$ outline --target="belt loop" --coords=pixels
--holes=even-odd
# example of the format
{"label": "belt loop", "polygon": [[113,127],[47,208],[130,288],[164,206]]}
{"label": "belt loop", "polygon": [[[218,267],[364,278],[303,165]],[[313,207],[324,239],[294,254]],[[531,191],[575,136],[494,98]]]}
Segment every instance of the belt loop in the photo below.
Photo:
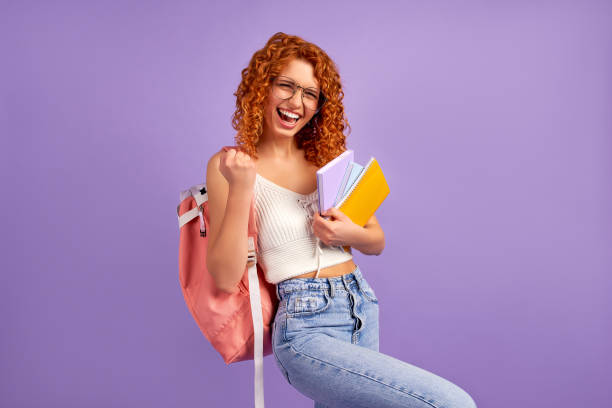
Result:
{"label": "belt loop", "polygon": [[335,295],[335,291],[334,284],[331,278],[329,276],[328,278],[328,282],[330,286],[330,290],[329,288],[330,293],[330,297],[332,297],[332,299]]}
{"label": "belt loop", "polygon": [[278,284],[275,285],[275,290],[277,298],[280,302],[281,299],[280,298]]}
{"label": "belt loop", "polygon": [[356,267],[354,272],[353,273],[355,280],[360,290],[364,290],[362,283],[363,276],[361,274],[359,269],[358,271],[358,267]]}
{"label": "belt loop", "polygon": [[341,278],[342,281],[346,290],[350,293],[350,289],[349,286],[346,281],[346,274],[344,275],[342,275]]}

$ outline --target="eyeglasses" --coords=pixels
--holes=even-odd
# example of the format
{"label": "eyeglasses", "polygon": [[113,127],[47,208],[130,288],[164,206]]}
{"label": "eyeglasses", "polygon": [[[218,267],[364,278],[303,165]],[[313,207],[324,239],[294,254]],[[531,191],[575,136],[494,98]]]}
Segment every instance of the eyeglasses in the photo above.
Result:
{"label": "eyeglasses", "polygon": [[304,107],[310,110],[316,111],[315,114],[319,112],[327,99],[319,89],[312,87],[305,88],[295,83],[291,78],[284,76],[278,76],[273,78],[273,94],[277,97],[284,100],[292,99],[299,87],[302,91],[301,99]]}

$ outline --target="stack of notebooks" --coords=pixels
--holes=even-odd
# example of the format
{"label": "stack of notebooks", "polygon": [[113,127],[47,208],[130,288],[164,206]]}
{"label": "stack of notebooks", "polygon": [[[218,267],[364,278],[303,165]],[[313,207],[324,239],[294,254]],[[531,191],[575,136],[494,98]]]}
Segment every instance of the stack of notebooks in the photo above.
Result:
{"label": "stack of notebooks", "polygon": [[365,167],[354,162],[354,150],[346,150],[317,171],[317,186],[319,194],[319,208],[321,212],[332,207],[337,208],[351,219],[356,224],[364,226],[384,200],[390,191],[382,170],[375,158],[371,157]]}

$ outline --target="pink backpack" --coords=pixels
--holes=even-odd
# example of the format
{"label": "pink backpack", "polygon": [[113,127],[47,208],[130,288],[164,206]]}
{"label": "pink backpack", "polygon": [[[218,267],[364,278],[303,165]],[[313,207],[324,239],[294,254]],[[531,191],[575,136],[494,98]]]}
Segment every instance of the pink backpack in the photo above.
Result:
{"label": "pink backpack", "polygon": [[[177,209],[180,233],[179,254],[179,279],[183,295],[188,308],[201,331],[211,344],[222,356],[226,364],[247,360],[254,360],[255,369],[254,388],[256,408],[264,408],[263,379],[263,356],[272,354],[271,328],[278,303],[275,286],[267,282],[263,271],[257,261],[258,250],[257,245],[256,213],[254,209],[254,197],[251,203],[247,234],[249,244],[248,259],[245,271],[236,291],[230,294],[217,289],[213,279],[206,269],[207,233],[209,225],[207,193],[205,184],[198,184],[180,193],[180,203]],[[238,147],[226,146],[224,150]]]}

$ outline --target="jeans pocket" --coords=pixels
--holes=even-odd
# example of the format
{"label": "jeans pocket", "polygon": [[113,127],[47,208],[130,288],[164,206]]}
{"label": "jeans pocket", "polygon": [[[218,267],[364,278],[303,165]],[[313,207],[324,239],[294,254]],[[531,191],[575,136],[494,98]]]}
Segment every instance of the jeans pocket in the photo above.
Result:
{"label": "jeans pocket", "polygon": [[378,303],[378,299],[373,289],[365,279],[362,279],[359,286],[360,287],[360,291],[366,299],[372,302],[377,303]]}
{"label": "jeans pocket", "polygon": [[310,290],[306,290],[304,291],[297,291],[290,294],[287,300],[287,315],[290,317],[295,317],[311,315],[323,312],[329,307],[331,300],[328,293],[323,290],[316,291]]}

